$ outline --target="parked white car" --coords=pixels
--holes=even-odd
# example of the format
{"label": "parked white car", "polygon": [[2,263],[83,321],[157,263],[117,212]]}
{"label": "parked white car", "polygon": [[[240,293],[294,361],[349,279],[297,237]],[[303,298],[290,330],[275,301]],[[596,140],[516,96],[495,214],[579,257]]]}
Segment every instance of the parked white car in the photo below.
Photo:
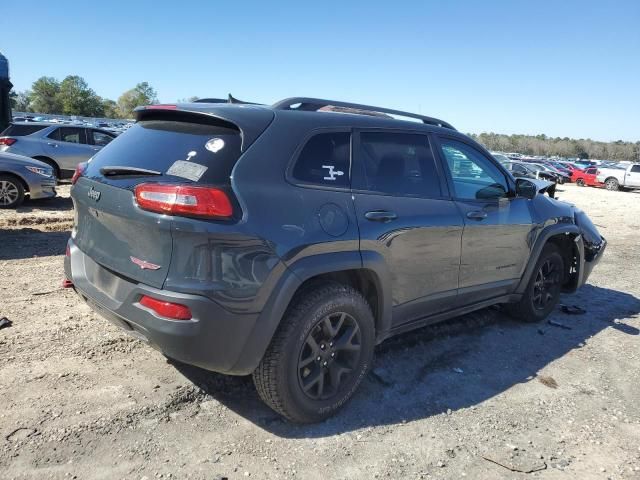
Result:
{"label": "parked white car", "polygon": [[640,188],[640,163],[637,163],[628,165],[624,168],[598,168],[597,180],[605,184],[607,190],[616,191],[622,188],[631,188],[633,189]]}

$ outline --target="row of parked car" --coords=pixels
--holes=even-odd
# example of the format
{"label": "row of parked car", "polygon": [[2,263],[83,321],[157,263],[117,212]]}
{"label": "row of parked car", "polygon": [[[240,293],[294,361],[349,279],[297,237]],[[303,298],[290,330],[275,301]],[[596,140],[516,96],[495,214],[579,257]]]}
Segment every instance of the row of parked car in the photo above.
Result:
{"label": "row of parked car", "polygon": [[53,198],[56,194],[55,188],[59,179],[71,178],[77,165],[88,160],[116,137],[116,133],[104,129],[79,125],[70,125],[57,122],[14,122],[0,134],[0,208],[14,208],[22,204],[27,193],[31,199]]}
{"label": "row of parked car", "polygon": [[515,177],[532,178],[541,178],[559,184],[570,182],[575,183],[579,186],[603,187],[609,190],[615,191],[627,188],[640,188],[640,164],[635,164],[628,162],[591,161],[587,160],[571,161],[525,157],[521,155],[515,156],[498,152],[492,152],[493,156],[511,172]]}

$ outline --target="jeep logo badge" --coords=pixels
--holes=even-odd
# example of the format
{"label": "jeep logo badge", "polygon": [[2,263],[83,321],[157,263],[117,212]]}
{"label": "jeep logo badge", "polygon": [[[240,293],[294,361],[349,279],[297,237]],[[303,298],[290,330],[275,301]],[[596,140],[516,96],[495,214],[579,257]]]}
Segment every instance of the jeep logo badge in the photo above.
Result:
{"label": "jeep logo badge", "polygon": [[100,198],[101,194],[99,191],[95,190],[93,186],[92,186],[90,190],[88,191],[87,196],[91,199],[97,202]]}

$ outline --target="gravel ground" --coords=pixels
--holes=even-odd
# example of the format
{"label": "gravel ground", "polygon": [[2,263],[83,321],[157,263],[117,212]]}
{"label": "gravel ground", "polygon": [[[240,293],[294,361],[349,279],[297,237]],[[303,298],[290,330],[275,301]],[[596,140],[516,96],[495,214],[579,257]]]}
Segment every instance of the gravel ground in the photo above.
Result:
{"label": "gravel ground", "polygon": [[28,201],[16,212],[0,211],[0,315],[13,320],[13,326],[0,330],[0,478],[194,478],[198,479],[275,478],[327,479],[374,478],[576,478],[640,478],[640,356],[638,352],[640,276],[640,193],[615,192],[571,186],[560,187],[559,196],[584,208],[610,242],[605,257],[581,292],[563,298],[563,303],[585,307],[586,315],[566,315],[558,309],[550,319],[567,328],[549,324],[521,325],[493,308],[392,339],[377,348],[375,367],[351,403],[336,417],[322,424],[302,427],[286,423],[260,402],[249,378],[225,377],[168,361],[160,353],[127,336],[96,315],[69,290],[61,290],[63,256],[73,214],[67,186],[56,201]]}

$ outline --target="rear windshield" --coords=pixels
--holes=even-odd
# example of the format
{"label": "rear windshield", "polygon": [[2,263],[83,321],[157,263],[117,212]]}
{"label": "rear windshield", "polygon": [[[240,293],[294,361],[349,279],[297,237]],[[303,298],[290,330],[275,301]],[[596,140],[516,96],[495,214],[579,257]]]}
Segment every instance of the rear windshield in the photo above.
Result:
{"label": "rear windshield", "polygon": [[2,132],[0,136],[24,136],[32,134],[43,129],[47,127],[46,125],[40,125],[18,124],[12,124]]}
{"label": "rear windshield", "polygon": [[[101,177],[100,169],[104,167],[131,167],[161,172],[165,180],[203,183],[210,184],[229,184],[231,172],[241,153],[241,137],[239,131],[231,127],[179,121],[157,120],[140,121],[111,142],[91,159],[86,172],[87,177]],[[154,177],[154,180],[162,181],[160,177]]]}

